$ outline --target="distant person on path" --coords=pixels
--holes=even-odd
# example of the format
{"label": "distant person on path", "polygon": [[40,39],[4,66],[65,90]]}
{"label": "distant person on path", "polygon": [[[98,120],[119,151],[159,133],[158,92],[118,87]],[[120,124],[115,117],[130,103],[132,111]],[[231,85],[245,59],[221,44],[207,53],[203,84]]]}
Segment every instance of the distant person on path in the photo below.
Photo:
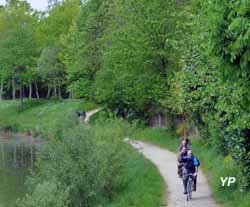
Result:
{"label": "distant person on path", "polygon": [[193,191],[196,191],[197,179],[198,168],[200,164],[198,158],[196,158],[193,154],[191,150],[190,149],[187,153],[187,156],[184,156],[182,159],[185,164],[184,163],[183,172],[183,178],[184,190],[184,194],[188,193],[187,192],[187,186],[188,176],[189,174],[193,174],[193,179],[194,183],[193,186]]}
{"label": "distant person on path", "polygon": [[181,144],[178,149],[178,152],[181,152],[183,147],[187,148],[188,150],[191,149],[191,143],[187,136],[184,136],[182,140]]}
{"label": "distant person on path", "polygon": [[82,123],[85,123],[85,120],[87,115],[85,111],[81,111],[83,112],[76,112],[77,115]]}

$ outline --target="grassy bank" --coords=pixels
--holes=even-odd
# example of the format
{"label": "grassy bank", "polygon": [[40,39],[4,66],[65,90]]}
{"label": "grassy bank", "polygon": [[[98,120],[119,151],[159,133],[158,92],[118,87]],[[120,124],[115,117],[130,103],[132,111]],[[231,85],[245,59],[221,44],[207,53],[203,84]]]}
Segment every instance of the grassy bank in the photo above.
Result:
{"label": "grassy bank", "polygon": [[[240,186],[236,184],[229,187],[221,187],[220,177],[235,176],[238,182],[241,180],[241,174],[239,168],[230,156],[224,157],[217,152],[213,146],[206,145],[201,139],[196,138],[192,140],[192,147],[193,151],[199,158],[201,163],[201,167],[208,177],[209,183],[215,199],[219,203],[226,207],[249,207],[250,201],[250,197],[249,193],[243,191]],[[178,145],[180,144],[180,140],[171,132],[166,129],[141,128],[136,130],[135,129],[133,136],[137,139],[157,145],[170,150],[174,152],[177,152]]]}
{"label": "grassy bank", "polygon": [[[97,147],[102,150],[92,151],[91,156],[94,154],[101,159],[105,159],[101,165],[106,168],[97,171],[110,176],[109,171],[114,169],[113,167],[119,166],[115,157],[110,151],[110,146],[105,146],[109,143],[113,145],[115,143],[107,140],[111,137],[120,140],[127,135],[129,126],[124,124],[125,130],[120,127],[115,127],[120,120],[111,120],[112,124],[108,125],[102,118],[96,117],[97,122],[92,124],[86,128],[87,131],[77,134],[78,121],[75,115],[75,111],[82,110],[86,111],[98,107],[94,104],[78,100],[49,101],[43,100],[38,101],[36,100],[30,101],[25,99],[25,110],[21,114],[18,110],[18,101],[0,101],[0,129],[10,128],[12,130],[22,132],[31,132],[35,135],[58,138],[56,144],[52,143],[50,146],[53,150],[46,153],[45,160],[42,165],[38,165],[41,169],[38,174],[33,177],[32,182],[36,176],[41,185],[37,185],[32,183],[30,197],[28,196],[26,201],[20,202],[20,206],[30,207],[37,206],[54,207],[60,205],[57,201],[63,198],[63,206],[68,206],[66,201],[68,190],[67,186],[70,185],[70,189],[80,189],[80,191],[84,191],[84,185],[79,185],[80,180],[86,180],[84,171],[79,170],[80,163],[86,162],[85,155],[86,148],[84,148],[87,134],[90,129],[90,140],[95,140],[95,136],[93,137],[93,133],[98,133],[97,137],[103,137],[104,143],[100,143],[106,147]],[[111,200],[107,200],[100,203],[100,206],[113,207],[157,207],[162,206],[163,198],[165,194],[165,188],[164,183],[157,169],[147,160],[136,152],[131,148],[129,153],[124,153],[131,157],[123,166],[123,171],[114,174],[122,173],[117,182],[122,182],[119,188],[115,190]],[[90,170],[92,175],[96,175],[95,171],[96,167],[88,164],[86,170]],[[55,180],[47,181],[52,177],[57,178],[60,182],[54,184]],[[69,137],[71,140],[67,146],[63,140],[68,140]],[[91,193],[92,196],[101,192],[98,190]],[[82,139],[83,145],[77,142]],[[106,159],[109,155],[113,159]],[[111,164],[105,162],[113,160]],[[121,141],[122,146],[127,145]],[[59,154],[65,149],[65,153]],[[51,153],[51,156],[47,156],[47,153]],[[71,205],[73,201],[69,197]],[[60,190],[65,188],[65,192]],[[72,134],[68,134],[70,130]],[[65,181],[67,184],[63,186]],[[89,179],[90,181],[96,179]]]}
{"label": "grassy bank", "polygon": [[140,155],[136,154],[138,155],[134,157],[134,161],[130,163],[130,167],[128,168],[128,172],[127,177],[130,181],[120,194],[116,197],[112,203],[107,205],[107,207],[158,207],[163,206],[163,203],[165,203],[165,185],[163,180],[155,166],[149,161]]}
{"label": "grassy bank", "polygon": [[51,137],[65,124],[70,121],[73,122],[77,122],[76,111],[86,111],[92,109],[96,107],[96,105],[92,103],[86,102],[82,100],[63,100],[59,101],[37,100],[24,100],[24,111],[19,113],[19,101],[0,101],[0,129],[9,131],[8,130],[16,132],[31,132],[35,136],[40,135],[43,137]]}

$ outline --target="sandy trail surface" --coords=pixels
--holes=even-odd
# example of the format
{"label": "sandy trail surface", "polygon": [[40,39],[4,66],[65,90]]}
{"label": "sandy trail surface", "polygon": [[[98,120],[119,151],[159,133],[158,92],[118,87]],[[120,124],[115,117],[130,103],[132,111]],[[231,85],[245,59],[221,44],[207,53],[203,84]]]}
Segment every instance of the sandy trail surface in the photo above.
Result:
{"label": "sandy trail surface", "polygon": [[96,109],[86,112],[86,116],[84,120],[85,123],[88,123],[91,116],[92,116],[102,110],[102,108],[97,108],[99,109]]}

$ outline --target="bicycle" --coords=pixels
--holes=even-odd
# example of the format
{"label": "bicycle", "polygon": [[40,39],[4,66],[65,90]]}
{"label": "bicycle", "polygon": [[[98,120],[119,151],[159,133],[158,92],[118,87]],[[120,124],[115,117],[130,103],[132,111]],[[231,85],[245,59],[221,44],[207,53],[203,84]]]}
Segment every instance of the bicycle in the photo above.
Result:
{"label": "bicycle", "polygon": [[187,185],[187,201],[190,201],[192,198],[192,193],[193,185],[193,181],[194,177],[193,179],[193,174],[188,174],[187,177],[188,175],[187,180],[188,178]]}

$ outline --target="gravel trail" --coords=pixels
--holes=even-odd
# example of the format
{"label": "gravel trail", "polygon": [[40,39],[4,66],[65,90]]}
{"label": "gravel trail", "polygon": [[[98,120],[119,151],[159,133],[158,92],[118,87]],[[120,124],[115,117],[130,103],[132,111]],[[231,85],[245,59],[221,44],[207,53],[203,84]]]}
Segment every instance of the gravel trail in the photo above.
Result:
{"label": "gravel trail", "polygon": [[94,109],[90,111],[86,112],[86,116],[84,122],[87,123],[89,122],[90,117],[102,110],[102,108],[97,108],[99,109]]}
{"label": "gravel trail", "polygon": [[130,141],[133,147],[139,151],[157,167],[161,174],[167,186],[166,204],[163,206],[172,207],[183,207],[187,206],[194,207],[219,207],[215,202],[213,198],[207,182],[208,181],[200,169],[198,175],[197,188],[197,192],[193,192],[193,199],[189,202],[186,201],[186,197],[183,193],[183,188],[182,179],[178,178],[177,171],[177,157],[174,153],[159,147],[153,145],[138,141]]}

